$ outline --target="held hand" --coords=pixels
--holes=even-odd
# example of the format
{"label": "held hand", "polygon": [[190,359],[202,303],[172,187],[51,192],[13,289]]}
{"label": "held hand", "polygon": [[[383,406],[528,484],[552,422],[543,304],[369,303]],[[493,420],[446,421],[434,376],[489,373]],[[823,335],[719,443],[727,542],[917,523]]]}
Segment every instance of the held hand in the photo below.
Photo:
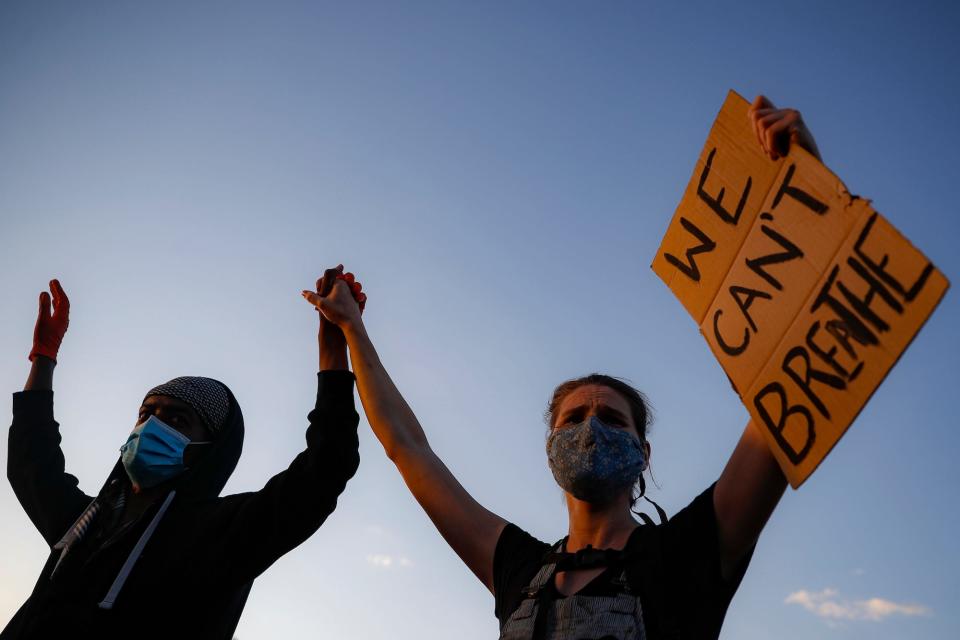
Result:
{"label": "held hand", "polygon": [[31,362],[38,356],[43,356],[55,362],[59,348],[68,327],[69,317],[69,301],[58,280],[50,280],[53,310],[51,315],[51,294],[45,291],[40,294],[38,316],[35,327],[33,346],[29,356]]}
{"label": "held hand", "polygon": [[800,112],[792,108],[778,109],[766,96],[758,95],[753,102],[748,112],[759,142],[764,151],[773,161],[788,154],[790,144],[797,144],[822,161],[818,148],[812,134],[803,121]]}
{"label": "held hand", "polygon": [[[347,370],[349,366],[347,356],[347,347],[345,337],[340,328],[325,318],[318,310],[319,322],[318,338],[319,350],[319,371],[336,370]],[[335,268],[325,270],[324,275],[316,282],[316,291],[322,297],[327,296],[343,269],[341,264]]]}
{"label": "held hand", "polygon": [[362,310],[365,305],[366,296],[362,291],[362,286],[360,282],[356,281],[352,273],[342,273],[342,265],[336,271],[341,272],[334,274],[333,282],[327,287],[332,270],[327,271],[320,283],[319,292],[313,292],[305,290],[301,293],[305,299],[316,307],[324,319],[336,325],[342,329],[348,326],[359,324]]}

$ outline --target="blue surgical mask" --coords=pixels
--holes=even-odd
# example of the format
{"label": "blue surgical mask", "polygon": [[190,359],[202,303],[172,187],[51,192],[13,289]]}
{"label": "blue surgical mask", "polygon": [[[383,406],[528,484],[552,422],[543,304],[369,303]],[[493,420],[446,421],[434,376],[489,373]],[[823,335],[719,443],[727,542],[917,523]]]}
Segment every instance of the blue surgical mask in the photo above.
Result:
{"label": "blue surgical mask", "polygon": [[191,443],[189,438],[154,416],[135,426],[127,441],[121,448],[121,460],[131,480],[143,488],[149,488],[180,475],[186,468],[183,460],[185,448]]}
{"label": "blue surgical mask", "polygon": [[564,490],[581,500],[601,504],[611,501],[622,491],[636,482],[646,465],[645,451],[636,437],[626,430],[608,426],[594,416],[581,423],[568,427],[556,428],[550,433],[546,445],[549,465],[556,481]]}

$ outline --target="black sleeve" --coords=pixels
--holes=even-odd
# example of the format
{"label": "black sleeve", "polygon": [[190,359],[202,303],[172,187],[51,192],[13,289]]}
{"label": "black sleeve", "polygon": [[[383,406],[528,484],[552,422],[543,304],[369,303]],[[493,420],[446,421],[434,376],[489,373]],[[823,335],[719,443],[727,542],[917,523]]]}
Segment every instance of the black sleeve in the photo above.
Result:
{"label": "black sleeve", "polygon": [[7,476],[17,498],[31,520],[49,545],[53,546],[74,522],[93,499],[79,490],[77,478],[65,472],[65,460],[60,447],[61,438],[58,425],[53,416],[53,390],[38,390],[13,393],[13,421],[9,431],[8,444]]}
{"label": "black sleeve", "polygon": [[510,522],[502,531],[495,548],[493,573],[495,604],[495,614],[502,623],[515,611],[523,598],[522,591],[530,582],[539,570],[544,557],[552,546],[537,539]]}
{"label": "black sleeve", "polygon": [[256,577],[281,556],[297,546],[314,533],[335,509],[338,497],[358,468],[359,462],[357,427],[359,420],[353,397],[354,375],[348,371],[325,371],[318,374],[318,390],[315,408],[308,414],[309,426],[306,432],[307,448],[298,455],[286,470],[274,476],[257,492],[232,495],[216,502],[216,514],[209,523],[213,535],[220,537],[214,562],[216,572],[233,582],[244,583]]}
{"label": "black sleeve", "polygon": [[752,548],[745,556],[731,578],[726,580],[722,577],[718,528],[713,499],[713,484],[665,524],[657,527],[647,536],[648,548],[657,558],[646,557],[645,564],[628,569],[628,580],[647,596],[644,600],[644,614],[655,627],[660,625],[660,631],[668,630],[682,638],[714,638],[718,636],[728,606],[743,577],[752,555]]}

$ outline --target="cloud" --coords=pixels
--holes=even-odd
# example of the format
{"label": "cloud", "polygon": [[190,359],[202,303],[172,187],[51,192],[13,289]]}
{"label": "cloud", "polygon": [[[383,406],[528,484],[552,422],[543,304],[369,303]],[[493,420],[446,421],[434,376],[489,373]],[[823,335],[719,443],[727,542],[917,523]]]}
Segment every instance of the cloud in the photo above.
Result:
{"label": "cloud", "polygon": [[413,562],[408,558],[404,556],[395,556],[387,554],[367,554],[366,559],[367,563],[377,568],[388,569],[395,567],[408,568],[413,567]]}
{"label": "cloud", "polygon": [[802,590],[791,593],[785,600],[785,604],[798,604],[816,615],[829,621],[842,620],[863,620],[879,622],[893,615],[914,616],[925,616],[933,614],[929,607],[913,603],[898,603],[876,597],[863,600],[850,601],[841,599],[836,589],[827,588],[818,592]]}

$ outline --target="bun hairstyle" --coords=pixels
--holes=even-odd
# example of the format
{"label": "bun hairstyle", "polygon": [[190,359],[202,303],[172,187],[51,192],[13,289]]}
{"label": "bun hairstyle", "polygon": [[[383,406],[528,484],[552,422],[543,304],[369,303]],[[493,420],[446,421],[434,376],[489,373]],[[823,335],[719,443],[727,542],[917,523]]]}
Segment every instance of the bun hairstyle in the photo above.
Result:
{"label": "bun hairstyle", "polygon": [[[549,429],[553,429],[558,407],[565,397],[578,388],[589,385],[598,385],[607,387],[618,393],[627,401],[635,427],[643,442],[647,442],[647,436],[652,420],[652,407],[644,394],[627,382],[619,378],[599,373],[592,373],[585,376],[565,381],[555,388],[544,415]],[[634,502],[645,495],[645,481],[642,472],[637,481],[637,485],[634,490],[635,495]]]}

